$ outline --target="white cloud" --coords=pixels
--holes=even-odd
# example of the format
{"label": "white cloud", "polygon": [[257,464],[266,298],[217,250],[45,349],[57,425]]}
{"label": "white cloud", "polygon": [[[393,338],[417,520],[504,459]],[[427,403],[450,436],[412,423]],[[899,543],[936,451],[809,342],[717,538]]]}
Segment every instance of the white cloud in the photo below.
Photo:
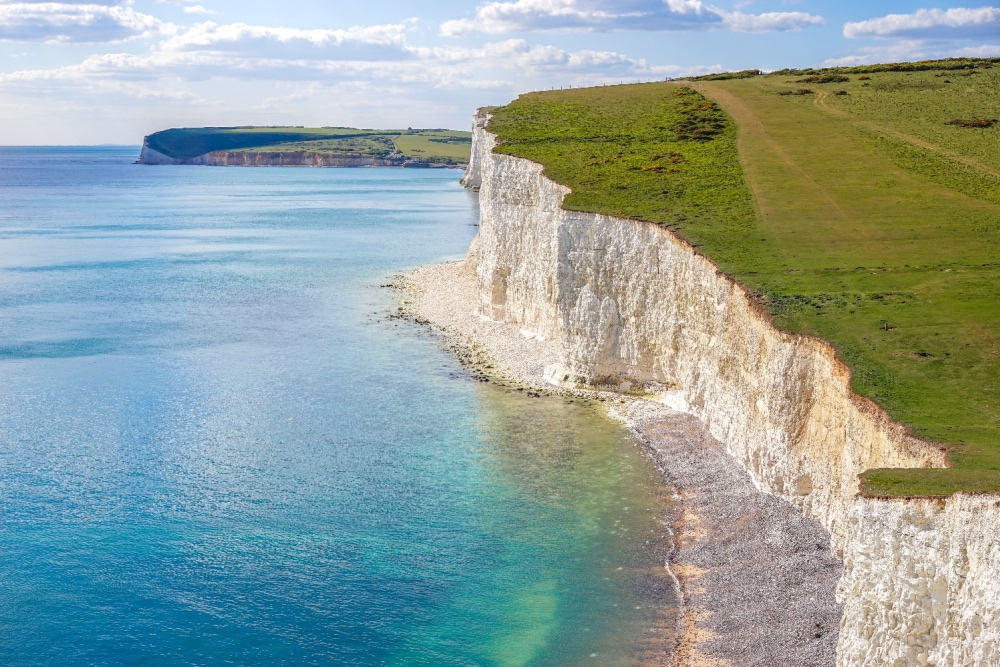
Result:
{"label": "white cloud", "polygon": [[843,30],[844,37],[853,38],[878,37],[883,38],[950,39],[993,37],[1000,35],[1000,9],[993,7],[983,7],[975,9],[964,8],[938,9],[921,9],[911,14],[892,14],[859,22],[846,23]]}
{"label": "white cloud", "polygon": [[932,57],[928,51],[926,43],[920,40],[900,40],[892,43],[860,48],[858,52],[853,54],[825,60],[824,65],[830,67],[845,67],[877,63],[896,62],[924,59]]}
{"label": "white cloud", "polygon": [[317,29],[309,30],[251,25],[240,23],[223,25],[207,22],[196,25],[163,42],[159,50],[165,52],[177,51],[222,53],[235,54],[257,59],[274,58],[294,58],[312,60],[392,60],[410,57],[406,45],[406,25],[402,24],[351,27],[345,30],[331,30]]}
{"label": "white cloud", "polygon": [[793,30],[821,23],[823,18],[799,12],[775,12],[757,15],[729,12],[704,4],[701,0],[517,0],[513,2],[488,2],[477,7],[474,18],[445,21],[441,26],[441,33],[446,36],[462,36],[477,32],[493,34],[540,30],[573,30],[596,31],[627,30],[658,31],[707,29],[721,27],[740,31],[755,32]]}
{"label": "white cloud", "polygon": [[134,38],[151,36],[171,32],[174,27],[154,17],[117,4],[76,3],[66,2],[0,2],[0,41],[71,43],[116,42]]}
{"label": "white cloud", "polygon": [[824,24],[825,20],[821,17],[801,12],[770,12],[756,15],[735,12],[725,14],[726,27],[736,32],[774,32],[799,30],[811,26]]}
{"label": "white cloud", "polygon": [[824,63],[825,67],[848,66],[893,62],[899,62],[956,57],[991,57],[1000,56],[1000,45],[982,45],[959,47],[951,45],[947,42],[935,42],[923,40],[902,40],[861,48],[857,53],[837,58],[828,59]]}
{"label": "white cloud", "polygon": [[627,0],[623,2],[613,2],[609,0],[518,0],[514,2],[490,2],[478,7],[474,19],[450,20],[441,25],[443,35],[458,36],[474,32],[497,34],[528,30],[565,29],[602,30],[625,29],[654,30],[682,29],[723,22],[719,14],[704,7],[700,0]]}
{"label": "white cloud", "polygon": [[988,45],[971,46],[957,49],[950,54],[955,57],[964,57],[987,58],[1000,56],[1000,44],[986,44]]}
{"label": "white cloud", "polygon": [[[198,14],[205,15],[216,14],[217,12],[207,8],[200,4],[198,4],[199,0],[155,0],[161,4],[170,4],[180,6],[185,14]],[[131,3],[131,0],[126,0],[127,2]]]}

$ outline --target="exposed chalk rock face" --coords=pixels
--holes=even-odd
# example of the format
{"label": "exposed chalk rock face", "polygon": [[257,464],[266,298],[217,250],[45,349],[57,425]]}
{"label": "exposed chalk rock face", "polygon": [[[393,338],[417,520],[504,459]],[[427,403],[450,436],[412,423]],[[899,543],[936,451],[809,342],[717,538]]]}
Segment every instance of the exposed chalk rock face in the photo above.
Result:
{"label": "exposed chalk rock face", "polygon": [[471,152],[469,164],[461,181],[464,187],[474,190],[479,190],[481,183],[481,166],[484,159],[489,156],[481,154],[487,145],[492,145],[487,135],[485,127],[489,119],[489,115],[480,110],[474,115],[472,131],[473,135]]}
{"label": "exposed chalk rock face", "polygon": [[906,667],[913,665],[962,666],[1000,665],[1000,512],[999,498],[958,495],[945,501],[932,500],[886,501],[859,498],[849,510],[849,537],[845,542],[845,571],[839,586],[839,598],[846,602],[842,626],[852,631],[840,637],[839,656],[841,665]]}
{"label": "exposed chalk rock face", "polygon": [[546,374],[557,382],[641,388],[699,417],[746,469],[760,489],[783,496],[822,523],[831,532],[833,548],[847,568],[840,590],[845,609],[839,646],[840,665],[1000,665],[995,646],[1000,640],[1000,551],[1000,510],[992,499],[957,496],[945,502],[858,500],[858,474],[875,467],[945,467],[946,459],[938,448],[910,436],[877,406],[850,393],[848,372],[825,342],[777,331],[741,287],[666,229],[647,223],[561,209],[567,189],[545,178],[538,163],[491,153],[496,139],[481,125],[474,128],[473,160],[466,181],[480,184],[481,231],[469,255],[477,270],[479,314],[515,323],[533,334],[560,342],[562,362]]}
{"label": "exposed chalk rock face", "polygon": [[293,166],[354,168],[367,167],[391,167],[420,168],[443,167],[448,165],[432,164],[425,161],[410,159],[398,154],[381,157],[353,155],[332,155],[307,151],[287,152],[261,151],[216,151],[188,159],[172,158],[150,147],[144,142],[137,164],[155,165],[250,166]]}
{"label": "exposed chalk rock face", "polygon": [[144,142],[138,160],[138,164],[157,165],[165,165],[182,164],[182,161],[168,156],[151,148]]}
{"label": "exposed chalk rock face", "polygon": [[216,151],[188,160],[185,164],[216,166],[300,166],[323,167],[403,167],[406,161],[401,157],[381,158],[368,156],[330,155],[304,151],[292,152],[252,151]]}
{"label": "exposed chalk rock face", "polygon": [[184,160],[172,158],[144,144],[137,163],[156,165],[176,165],[241,166],[300,166],[323,167],[395,167],[416,166],[416,164],[401,157],[380,158],[367,156],[340,156],[301,151],[280,153],[268,151],[218,151]]}

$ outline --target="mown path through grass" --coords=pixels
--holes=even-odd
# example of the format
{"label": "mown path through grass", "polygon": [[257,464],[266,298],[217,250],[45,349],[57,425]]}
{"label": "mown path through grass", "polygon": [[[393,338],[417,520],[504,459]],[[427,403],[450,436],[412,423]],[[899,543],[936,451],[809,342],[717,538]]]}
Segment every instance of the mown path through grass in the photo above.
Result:
{"label": "mown path through grass", "polygon": [[868,128],[878,133],[894,137],[921,149],[929,150],[988,174],[1000,178],[1000,170],[994,169],[982,162],[917,137],[894,130],[884,125],[858,118],[847,112],[833,107],[828,104],[829,92],[821,91],[814,96],[814,104],[820,109]]}
{"label": "mown path through grass", "polygon": [[[959,491],[1000,489],[1000,403],[996,378],[1000,378],[1000,360],[997,353],[1000,307],[997,277],[1000,206],[939,185],[897,164],[859,126],[898,137],[918,147],[950,155],[954,152],[823,105],[822,91],[813,104],[774,94],[772,81],[704,82],[696,87],[730,113],[739,125],[741,162],[759,204],[760,223],[775,239],[770,275],[745,278],[767,301],[780,327],[829,339],[854,370],[854,390],[879,402],[917,434],[950,445],[956,469],[944,471],[870,471],[866,490],[878,494],[935,495]],[[953,154],[960,163],[993,171],[970,157]]]}
{"label": "mown path through grass", "polygon": [[822,206],[829,207],[828,211],[843,224],[850,221],[848,215],[833,196],[826,190],[777,142],[770,137],[762,120],[737,96],[720,87],[697,82],[693,87],[722,105],[740,127],[738,142],[740,159],[748,185],[753,193],[758,213],[763,216],[770,216],[774,211],[769,199],[770,192],[763,186],[761,179],[765,172],[756,168],[757,161],[774,160],[798,179],[804,190],[801,196]]}

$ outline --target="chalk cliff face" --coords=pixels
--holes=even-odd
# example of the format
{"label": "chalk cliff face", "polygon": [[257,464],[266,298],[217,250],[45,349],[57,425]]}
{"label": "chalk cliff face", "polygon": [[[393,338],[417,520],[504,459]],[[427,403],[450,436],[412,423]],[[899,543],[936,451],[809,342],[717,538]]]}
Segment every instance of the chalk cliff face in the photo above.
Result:
{"label": "chalk cliff face", "polygon": [[478,112],[473,118],[471,155],[469,164],[461,181],[462,186],[474,190],[479,190],[482,182],[481,166],[488,156],[480,153],[484,150],[491,149],[492,144],[485,129],[488,119],[486,114]]}
{"label": "chalk cliff face", "polygon": [[394,155],[382,158],[369,156],[331,155],[307,151],[289,152],[259,151],[216,151],[188,159],[173,158],[155,150],[144,143],[138,160],[138,164],[162,165],[252,166],[294,166],[354,168],[363,167],[394,167],[415,168],[444,167],[448,165],[430,163],[406,158],[401,155]]}
{"label": "chalk cliff face", "polygon": [[380,158],[365,156],[339,156],[300,151],[279,153],[270,151],[218,151],[184,160],[172,158],[144,145],[141,151],[138,163],[155,165],[172,164],[220,166],[301,166],[324,167],[395,167],[412,166],[412,162],[401,158]]}
{"label": "chalk cliff face", "polygon": [[170,157],[151,148],[144,143],[138,160],[138,164],[161,165],[182,164],[182,161]]}
{"label": "chalk cliff face", "polygon": [[403,157],[383,158],[367,156],[329,155],[303,151],[293,152],[253,151],[217,151],[185,161],[185,164],[216,166],[300,166],[323,167],[403,167],[406,161]]}
{"label": "chalk cliff face", "polygon": [[595,214],[564,211],[560,205],[568,190],[544,177],[540,164],[492,153],[494,139],[477,117],[471,163],[464,183],[480,187],[481,229],[468,257],[476,267],[480,315],[516,323],[537,336],[560,342],[561,362],[546,371],[551,381],[568,384],[608,385],[655,394],[664,402],[699,416],[763,491],[781,495],[818,520],[831,532],[834,549],[846,566],[839,594],[845,604],[839,647],[840,665],[1000,665],[1000,538],[1000,498],[957,496],[946,501],[883,501],[857,498],[859,472],[876,467],[939,467],[947,465],[945,455],[934,445],[912,438],[875,405],[850,393],[848,372],[825,342],[777,331],[742,289],[676,236],[655,225]]}

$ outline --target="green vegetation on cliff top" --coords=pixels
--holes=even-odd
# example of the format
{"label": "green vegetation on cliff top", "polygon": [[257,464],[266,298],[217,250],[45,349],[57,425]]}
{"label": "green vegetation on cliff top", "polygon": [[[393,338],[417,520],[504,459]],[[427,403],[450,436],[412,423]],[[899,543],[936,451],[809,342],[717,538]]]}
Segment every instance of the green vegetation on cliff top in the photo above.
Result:
{"label": "green vegetation on cliff top", "polygon": [[1000,121],[1000,70],[989,61],[966,61],[961,69],[948,61],[903,72],[870,66],[867,74],[806,70],[686,83],[642,84],[528,94],[495,111],[489,127],[499,138],[498,151],[545,164],[547,175],[573,189],[564,204],[569,209],[614,214],[661,224],[675,231],[755,294],[779,328],[826,338],[853,371],[853,391],[873,399],[917,435],[941,443],[948,450],[953,469],[877,470],[865,474],[862,491],[871,495],[918,496],[1000,491]]}
{"label": "green vegetation on cliff top", "polygon": [[303,152],[340,156],[388,157],[394,153],[409,159],[442,164],[467,163],[471,150],[471,133],[437,129],[399,130],[363,130],[348,128],[248,127],[226,128],[187,128],[166,130],[147,136],[146,143],[149,147],[172,158],[187,160],[212,152],[225,151],[291,153]]}

